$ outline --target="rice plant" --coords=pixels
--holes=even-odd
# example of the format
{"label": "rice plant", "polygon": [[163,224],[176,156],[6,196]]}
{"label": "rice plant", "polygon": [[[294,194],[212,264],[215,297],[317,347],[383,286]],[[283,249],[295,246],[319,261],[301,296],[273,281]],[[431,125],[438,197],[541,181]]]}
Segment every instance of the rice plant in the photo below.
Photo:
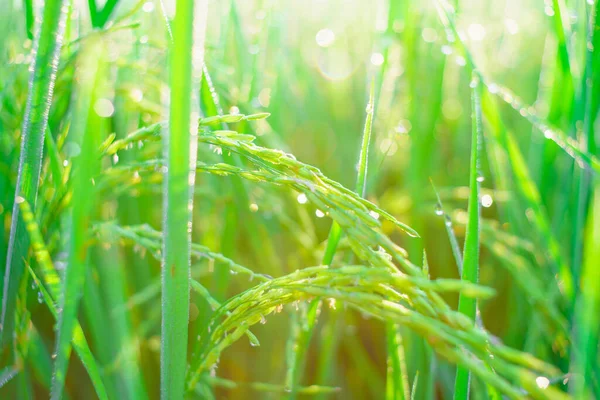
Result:
{"label": "rice plant", "polygon": [[597,265],[600,234],[598,115],[600,104],[600,25],[597,1],[374,1],[311,0],[307,1],[111,0],[100,2],[10,0],[0,3],[0,155],[0,259],[6,262],[0,278],[0,398],[103,399],[504,399],[600,399],[600,270]]}

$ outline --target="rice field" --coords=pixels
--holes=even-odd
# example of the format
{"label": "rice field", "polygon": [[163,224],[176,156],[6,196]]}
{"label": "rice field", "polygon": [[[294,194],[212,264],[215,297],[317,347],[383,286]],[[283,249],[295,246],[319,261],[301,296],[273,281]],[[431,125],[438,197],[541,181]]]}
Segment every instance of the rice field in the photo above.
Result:
{"label": "rice field", "polygon": [[600,109],[600,17],[598,1],[354,0],[89,0],[5,0],[0,3],[0,257],[4,263],[0,277],[0,399],[383,399],[387,400],[472,399],[600,399],[600,162],[598,113]]}

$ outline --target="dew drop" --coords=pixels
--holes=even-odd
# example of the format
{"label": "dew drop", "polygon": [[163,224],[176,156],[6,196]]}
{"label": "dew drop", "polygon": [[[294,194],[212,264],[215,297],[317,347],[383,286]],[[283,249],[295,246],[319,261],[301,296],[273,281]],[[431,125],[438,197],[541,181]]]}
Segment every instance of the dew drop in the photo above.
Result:
{"label": "dew drop", "polygon": [[302,193],[298,195],[297,198],[298,203],[303,204],[307,203],[308,200],[306,195],[303,193]]}
{"label": "dew drop", "polygon": [[141,102],[144,96],[144,95],[141,89],[137,88],[133,88],[129,93],[132,100],[136,103],[137,103]]}
{"label": "dew drop", "polygon": [[543,376],[538,376],[536,379],[536,383],[538,387],[542,389],[546,389],[549,385],[550,383],[549,379]]}
{"label": "dew drop", "polygon": [[481,197],[481,205],[486,208],[490,208],[493,203],[493,199],[491,195],[487,194],[486,194]]}
{"label": "dew drop", "polygon": [[476,23],[474,24],[470,24],[467,30],[469,37],[474,41],[481,41],[485,37],[486,33],[484,26],[480,24]]}
{"label": "dew drop", "polygon": [[328,302],[329,306],[329,308],[334,309],[335,311],[336,307],[336,299],[334,298],[330,298]]}
{"label": "dew drop", "polygon": [[142,10],[147,13],[149,13],[153,11],[154,9],[154,4],[152,1],[148,1],[143,5]]}
{"label": "dew drop", "polygon": [[450,216],[449,215],[445,215],[444,220],[445,220],[444,222],[447,227],[451,227],[452,225],[452,220]]}
{"label": "dew drop", "polygon": [[444,213],[442,207],[440,203],[437,203],[435,207],[435,214],[438,216],[442,216]]}

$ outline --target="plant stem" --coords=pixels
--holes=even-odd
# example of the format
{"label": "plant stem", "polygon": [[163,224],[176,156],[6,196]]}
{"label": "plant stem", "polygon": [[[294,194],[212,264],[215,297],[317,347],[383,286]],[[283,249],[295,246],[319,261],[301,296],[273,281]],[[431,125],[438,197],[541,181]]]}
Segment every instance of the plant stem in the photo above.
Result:
{"label": "plant stem", "polygon": [[43,151],[44,136],[47,125],[61,49],[67,8],[64,0],[49,0],[45,2],[41,27],[35,40],[28,91],[28,95],[22,130],[19,164],[6,262],[2,300],[2,310],[0,318],[0,344],[6,337],[12,337],[16,296],[25,270],[25,260],[29,246],[29,240],[18,204],[21,198],[27,201],[35,211]]}
{"label": "plant stem", "polygon": [[[479,270],[479,244],[480,202],[479,198],[480,186],[480,152],[482,137],[481,84],[476,71],[474,71],[471,83],[472,91],[471,103],[472,109],[472,128],[470,170],[470,191],[468,203],[468,218],[463,257],[463,267],[461,279],[468,282],[477,283]],[[458,365],[456,374],[454,398],[468,400],[470,385],[470,372],[465,368]],[[461,294],[459,298],[458,310],[475,322],[477,306],[476,299],[467,297]]]}
{"label": "plant stem", "polygon": [[163,226],[164,234],[162,268],[162,312],[161,335],[161,399],[180,399],[184,397],[185,377],[187,358],[188,321],[190,300],[189,289],[191,232],[191,221],[193,202],[193,188],[195,176],[195,168],[191,168],[192,160],[195,165],[196,146],[192,144],[191,128],[192,94],[192,64],[194,13],[194,0],[177,0],[173,32],[173,43],[170,56],[170,84],[171,88],[169,126],[168,134],[164,138],[164,156],[167,167],[164,180],[165,190],[163,196]]}
{"label": "plant stem", "polygon": [[96,38],[92,38],[80,52],[77,69],[79,86],[77,90],[77,100],[70,138],[72,145],[81,148],[81,155],[73,160],[73,206],[70,221],[70,236],[68,264],[65,273],[60,301],[60,309],[56,342],[56,355],[51,392],[51,399],[56,400],[61,399],[71,351],[71,341],[77,325],[77,313],[80,299],[84,286],[90,247],[89,234],[90,216],[94,208],[95,186],[93,179],[100,173],[100,118],[94,109],[101,78],[101,62],[105,44]]}

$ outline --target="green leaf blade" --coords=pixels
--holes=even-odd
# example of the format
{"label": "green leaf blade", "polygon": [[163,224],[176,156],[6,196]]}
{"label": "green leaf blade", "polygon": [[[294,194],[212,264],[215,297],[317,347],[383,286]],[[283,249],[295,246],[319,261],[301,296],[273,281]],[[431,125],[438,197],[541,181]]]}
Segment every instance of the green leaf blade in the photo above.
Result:
{"label": "green leaf blade", "polygon": [[[472,90],[471,104],[472,108],[472,127],[471,144],[470,175],[469,182],[470,190],[468,204],[468,220],[463,255],[463,265],[461,279],[474,284],[478,283],[479,263],[480,218],[481,214],[479,194],[480,190],[480,154],[483,131],[482,122],[481,99],[481,85],[478,74],[474,72],[471,84]],[[468,399],[470,386],[470,372],[465,368],[458,365],[455,383],[454,399]],[[464,296],[460,293],[458,311],[475,322],[477,309],[477,299]]]}
{"label": "green leaf blade", "polygon": [[42,22],[35,44],[36,51],[31,71],[21,139],[21,149],[15,195],[6,263],[0,320],[0,343],[7,337],[3,333],[12,333],[16,297],[18,289],[25,270],[25,259],[29,246],[29,239],[21,217],[18,203],[20,198],[24,199],[35,209],[42,159],[45,132],[53,97],[60,52],[63,42],[63,37],[66,14],[65,0],[50,0],[45,3]]}

